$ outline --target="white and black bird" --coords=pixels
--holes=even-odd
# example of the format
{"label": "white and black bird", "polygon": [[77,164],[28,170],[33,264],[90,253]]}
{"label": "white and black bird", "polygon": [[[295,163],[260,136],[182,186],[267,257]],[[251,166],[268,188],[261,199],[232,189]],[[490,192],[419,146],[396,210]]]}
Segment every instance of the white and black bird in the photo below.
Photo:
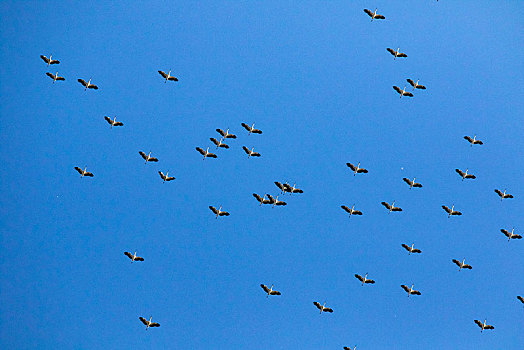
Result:
{"label": "white and black bird", "polygon": [[53,78],[53,85],[55,81],[65,81],[65,78],[60,76],[58,76],[58,72],[57,71],[54,75],[51,73],[47,72],[46,75],[50,77],[52,80]]}
{"label": "white and black bird", "polygon": [[409,246],[406,244],[402,244],[401,246],[409,252],[409,255],[411,255],[411,253],[416,253],[420,254],[421,252],[421,250],[416,248],[414,248],[414,244],[413,242],[411,246]]}
{"label": "white and black bird", "polygon": [[472,266],[468,264],[465,264],[465,259],[463,259],[461,263],[458,259],[452,259],[452,262],[459,266],[459,272],[462,269],[472,269]]}
{"label": "white and black bird", "polygon": [[487,322],[486,318],[485,321],[483,323],[478,320],[474,320],[475,324],[476,324],[481,328],[481,332],[482,334],[483,330],[489,330],[494,329],[494,326],[486,324],[486,320]]}
{"label": "white and black bird", "polygon": [[341,205],[341,208],[348,213],[350,218],[352,215],[362,215],[362,212],[354,209],[355,205],[355,204],[350,208],[344,205]]}
{"label": "white and black bird", "polygon": [[368,170],[360,167],[360,161],[356,166],[351,163],[347,162],[349,163],[346,163],[347,167],[348,167],[354,172],[354,176],[358,173],[368,173]]}
{"label": "white and black bird", "polygon": [[210,138],[210,139],[217,147],[216,146],[217,150],[219,147],[222,148],[229,149],[229,146],[223,142],[222,142],[224,138],[222,138],[218,141],[214,138]]}
{"label": "white and black bird", "polygon": [[406,54],[399,51],[399,49],[398,47],[396,51],[390,48],[387,48],[387,51],[394,56],[394,60],[395,59],[398,57],[403,58],[408,56]]}
{"label": "white and black bird", "polygon": [[272,207],[276,206],[274,205],[281,206],[285,206],[288,204],[284,201],[280,201],[278,200],[278,196],[275,198],[273,197],[269,194],[267,194],[267,195],[269,202],[268,204],[272,204]]}
{"label": "white and black bird", "polygon": [[85,88],[85,92],[88,88],[91,89],[98,90],[98,86],[93,84],[91,84],[91,77],[88,82],[82,79],[77,79],[78,82],[82,84]]}
{"label": "white and black bird", "polygon": [[46,56],[42,55],[40,55],[40,57],[46,64],[47,62],[47,66],[54,64],[58,64],[61,62],[58,60],[53,60],[51,55],[48,59]]}
{"label": "white and black bird", "polygon": [[408,298],[411,295],[421,295],[420,291],[416,290],[413,289],[413,285],[414,287],[413,283],[409,289],[406,285],[401,285],[402,289],[404,289],[408,294]]}
{"label": "white and black bird", "polygon": [[171,181],[175,179],[175,177],[169,177],[169,171],[165,174],[164,175],[162,171],[158,171],[159,174],[163,181],[163,183]]}
{"label": "white and black bird", "polygon": [[145,325],[146,325],[146,330],[151,327],[160,327],[160,324],[155,322],[151,322],[152,317],[149,318],[149,320],[144,319],[146,318],[140,317],[139,316],[139,320]]}
{"label": "white and black bird", "polygon": [[260,153],[256,152],[254,152],[254,147],[250,149],[249,150],[246,146],[242,146],[243,150],[248,154],[248,158],[253,157],[259,157],[261,156]]}
{"label": "white and black bird", "polygon": [[406,91],[406,87],[405,87],[402,89],[401,89],[397,86],[393,86],[393,89],[400,94],[400,99],[403,96],[413,97],[413,94],[410,92]]}
{"label": "white and black bird", "polygon": [[267,297],[268,299],[269,295],[281,295],[281,293],[279,291],[273,290],[273,284],[270,289],[265,285],[264,284],[260,284],[261,288],[267,293],[266,299]]}
{"label": "white and black bird", "polygon": [[363,278],[361,275],[357,274],[354,275],[358,280],[362,282],[362,285],[367,284],[374,284],[375,282],[375,281],[371,279],[367,279],[367,277],[368,273],[367,272]]}
{"label": "white and black bird", "polygon": [[144,259],[143,258],[136,255],[136,250],[133,255],[129,252],[124,252],[124,255],[131,259],[131,263],[133,263],[135,261],[144,261]]}
{"label": "white and black bird", "polygon": [[285,190],[284,192],[289,192],[290,194],[297,193],[303,193],[303,190],[300,189],[295,186],[295,184],[292,186],[290,186],[290,185],[286,183],[283,185]]}
{"label": "white and black bird", "polygon": [[454,170],[462,177],[462,182],[465,179],[476,179],[476,176],[472,174],[468,174],[469,169],[465,169],[467,170],[465,172],[457,168],[457,169]]}
{"label": "white and black bird", "polygon": [[513,195],[506,193],[506,188],[503,193],[499,190],[497,189],[493,190],[501,197],[501,202],[503,199],[510,198],[514,198]]}
{"label": "white and black bird", "polygon": [[320,311],[320,315],[322,312],[326,312],[333,313],[333,309],[326,307],[325,306],[326,303],[325,302],[322,306],[319,302],[313,302],[313,303]]}
{"label": "white and black bird", "polygon": [[87,176],[88,177],[93,177],[94,175],[90,172],[86,171],[87,167],[85,167],[82,171],[82,169],[78,167],[74,167],[75,170],[81,174],[81,177]]}
{"label": "white and black bird", "polygon": [[116,115],[112,120],[110,117],[106,116],[104,118],[111,126],[111,130],[113,126],[122,126],[125,125],[121,122],[117,122],[116,119]]}
{"label": "white and black bird", "polygon": [[258,129],[255,129],[254,126],[255,125],[254,123],[250,126],[245,123],[241,123],[241,125],[249,132],[249,136],[252,133],[258,134],[262,134],[262,131]]}
{"label": "white and black bird", "polygon": [[266,195],[263,196],[265,197],[260,197],[258,194],[254,193],[253,194],[253,195],[257,200],[260,204],[260,207],[263,204],[269,204],[272,202],[268,199],[266,199]]}
{"label": "white and black bird", "polygon": [[417,188],[421,188],[423,187],[422,184],[415,182],[415,178],[412,180],[411,180],[407,178],[403,178],[403,181],[407,183],[410,187],[410,189],[414,187]]}
{"label": "white and black bird", "polygon": [[514,227],[510,232],[505,229],[501,229],[500,231],[507,237],[508,237],[508,242],[512,239],[521,239],[522,237],[521,235],[514,233]]}
{"label": "white and black bird", "polygon": [[476,135],[475,134],[473,138],[472,138],[469,136],[464,136],[464,139],[468,141],[470,144],[471,147],[474,144],[483,145],[483,142],[480,140],[476,139]]}
{"label": "white and black bird", "polygon": [[448,207],[444,205],[442,205],[443,210],[445,210],[448,214],[448,219],[451,216],[459,216],[463,214],[460,211],[454,210],[454,205],[452,205],[451,209]]}
{"label": "white and black bird", "polygon": [[163,71],[159,70],[158,72],[165,80],[165,84],[169,79],[169,81],[173,81],[177,82],[178,80],[179,79],[175,77],[170,75],[171,71],[171,69],[167,74]]}
{"label": "white and black bird", "polygon": [[388,209],[388,212],[391,213],[392,211],[401,212],[402,210],[402,208],[394,206],[395,202],[394,200],[393,203],[391,205],[387,202],[381,202],[382,205]]}
{"label": "white and black bird", "polygon": [[221,129],[216,129],[217,132],[225,139],[231,138],[234,139],[238,138],[235,136],[237,135],[231,134],[229,132],[229,127],[225,132]]}
{"label": "white and black bird", "polygon": [[219,216],[229,216],[230,214],[230,213],[226,211],[222,211],[221,208],[222,208],[220,205],[219,209],[217,209],[213,206],[209,206],[209,209],[216,215],[216,219],[218,219]]}
{"label": "white and black bird", "polygon": [[419,84],[418,85],[419,81],[418,79],[415,83],[412,79],[407,79],[407,81],[413,88],[413,90],[418,89],[426,90],[425,89],[427,88],[423,85]]}
{"label": "white and black bird", "polygon": [[376,8],[374,12],[368,9],[364,9],[363,11],[369,16],[371,17],[371,21],[373,21],[375,19],[385,19],[385,16],[378,14],[377,15],[377,10]]}
{"label": "white and black bird", "polygon": [[201,154],[204,156],[203,159],[204,160],[208,157],[213,158],[217,158],[217,155],[213,153],[209,152],[209,147],[204,151],[202,148],[198,147],[194,148]]}
{"label": "white and black bird", "polygon": [[158,159],[154,157],[151,157],[151,151],[146,155],[143,151],[139,151],[140,156],[145,160],[145,164],[147,164],[149,162],[158,162]]}

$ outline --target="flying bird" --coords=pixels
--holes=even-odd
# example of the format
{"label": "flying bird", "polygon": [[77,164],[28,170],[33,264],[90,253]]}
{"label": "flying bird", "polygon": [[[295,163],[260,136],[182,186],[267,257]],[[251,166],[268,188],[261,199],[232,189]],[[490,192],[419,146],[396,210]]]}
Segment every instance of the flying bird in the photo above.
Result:
{"label": "flying bird", "polygon": [[394,206],[395,202],[394,200],[393,202],[390,206],[390,204],[386,202],[381,202],[381,204],[387,208],[390,214],[393,211],[397,211],[399,212],[403,210],[400,207],[396,207]]}
{"label": "flying bird", "polygon": [[362,215],[362,212],[354,209],[355,205],[355,204],[350,208],[344,205],[341,205],[341,208],[348,213],[350,218],[352,215]]}
{"label": "flying bird", "polygon": [[254,152],[254,147],[250,150],[245,146],[244,146],[242,147],[244,151],[245,151],[247,155],[248,153],[248,158],[252,157],[251,156],[255,157],[259,157],[261,156],[260,153]]}
{"label": "flying bird", "polygon": [[283,201],[279,201],[278,199],[278,195],[276,198],[273,197],[269,194],[267,194],[269,202],[268,204],[272,204],[272,207],[276,206],[275,205],[279,206],[283,206],[287,205],[287,203]]}
{"label": "flying bird", "polygon": [[220,141],[218,141],[214,138],[210,138],[210,139],[217,147],[216,146],[217,150],[219,147],[227,149],[229,149],[229,146],[226,144],[222,142],[224,138],[221,138]]}
{"label": "flying bird", "polygon": [[455,263],[458,267],[459,265],[459,271],[464,268],[465,269],[472,269],[472,266],[464,263],[465,259],[461,262],[455,259],[452,259],[453,263]]}
{"label": "flying bird", "polygon": [[53,85],[55,81],[65,81],[65,78],[60,76],[58,76],[58,72],[57,71],[54,75],[51,73],[47,72],[46,75],[50,77],[52,80],[53,78]]}
{"label": "flying bird", "polygon": [[497,189],[493,190],[501,197],[501,201],[506,198],[514,198],[513,195],[509,194],[506,193],[506,188],[503,193],[499,190]]}
{"label": "flying bird", "polygon": [[158,73],[164,78],[165,78],[165,84],[169,79],[169,81],[173,81],[177,82],[178,80],[179,79],[175,77],[170,75],[171,71],[171,70],[166,74],[164,71],[160,71],[159,69]]}
{"label": "flying bird", "polygon": [[98,86],[95,85],[90,83],[91,81],[91,77],[88,82],[82,79],[78,79],[78,82],[82,84],[85,88],[85,92],[88,88],[91,89],[98,90]]}
{"label": "flying bird", "polygon": [[303,190],[300,189],[295,187],[295,183],[293,186],[291,186],[287,183],[283,185],[285,190],[284,192],[289,192],[290,194],[297,193],[303,193]]}
{"label": "flying bird", "polygon": [[406,87],[405,87],[402,89],[401,89],[397,86],[393,86],[393,89],[399,93],[401,99],[403,95],[404,96],[413,97],[413,94],[410,92],[406,91]]}
{"label": "flying bird", "polygon": [[345,350],[356,350],[356,345],[352,348],[345,346],[342,348]]}
{"label": "flying bird", "polygon": [[143,258],[136,255],[136,250],[133,255],[129,252],[124,252],[124,253],[127,257],[131,259],[131,263],[133,263],[135,261],[144,261],[144,259]]}
{"label": "flying bird", "polygon": [[383,15],[377,14],[377,10],[376,8],[374,12],[368,9],[364,9],[363,11],[371,17],[371,21],[373,21],[375,19],[385,19],[385,17]]}
{"label": "flying bird", "polygon": [[511,232],[509,232],[505,229],[501,229],[500,231],[506,236],[508,237],[508,242],[512,239],[521,239],[522,237],[522,236],[515,233],[514,232],[514,227]]}
{"label": "flying bird", "polygon": [[471,147],[474,144],[483,145],[483,142],[481,140],[477,140],[476,137],[476,135],[472,138],[469,136],[464,136],[464,139],[468,141],[470,144]]}
{"label": "flying bird", "polygon": [[75,170],[81,174],[81,177],[87,176],[88,177],[93,177],[94,175],[90,172],[86,171],[86,166],[82,171],[82,169],[78,167],[74,167]]}
{"label": "flying bird", "polygon": [[260,204],[260,206],[263,204],[270,204],[271,202],[270,200],[265,198],[266,196],[265,194],[264,197],[260,197],[258,194],[254,193],[253,194],[253,195],[257,200]]}
{"label": "flying bird", "polygon": [[262,131],[258,129],[255,129],[254,126],[255,125],[253,122],[252,126],[247,125],[246,123],[241,123],[241,124],[249,133],[249,134],[253,133],[258,134],[262,134]]}
{"label": "flying bird", "polygon": [[320,315],[323,312],[327,312],[331,313],[334,311],[331,308],[325,307],[325,302],[322,306],[319,302],[313,302],[313,303],[320,311]]}
{"label": "flying bird", "polygon": [[221,211],[221,205],[218,210],[213,206],[209,206],[209,208],[215,215],[216,213],[216,218],[217,220],[219,216],[229,216],[230,214],[230,213],[225,211]]}
{"label": "flying bird", "polygon": [[398,57],[406,57],[408,56],[404,53],[401,53],[398,47],[396,51],[392,50],[394,49],[388,48],[387,47],[387,51],[394,56],[394,60],[395,59]]}
{"label": "flying bird", "polygon": [[413,90],[418,89],[426,90],[425,89],[427,88],[424,85],[418,84],[419,80],[416,81],[418,82],[415,82],[411,79],[407,79],[407,81],[412,87],[413,85]]}
{"label": "flying bird", "polygon": [[356,166],[349,162],[345,164],[354,172],[354,176],[358,173],[368,173],[368,170],[364,168],[360,168],[360,161]]}
{"label": "flying bird", "polygon": [[453,204],[451,209],[448,207],[444,205],[442,205],[442,207],[448,214],[448,218],[453,215],[454,216],[459,216],[463,214],[459,211],[454,210],[454,206]]}
{"label": "flying bird", "polygon": [[151,322],[152,317],[151,316],[149,320],[147,320],[143,317],[139,317],[140,321],[145,325],[146,325],[146,330],[150,327],[159,327],[160,325],[160,324],[155,322]]}
{"label": "flying bird", "polygon": [[367,284],[374,284],[375,282],[375,281],[371,279],[367,279],[367,277],[368,273],[367,272],[363,278],[361,275],[357,274],[354,275],[358,280],[362,282],[362,285]]}
{"label": "flying bird", "polygon": [[421,253],[421,250],[416,248],[414,248],[414,242],[411,246],[405,245],[407,244],[402,244],[402,247],[406,249],[409,253],[409,255],[412,253]]}
{"label": "flying bird", "polygon": [[163,180],[163,183],[171,181],[175,179],[175,177],[169,177],[169,171],[165,174],[164,175],[162,171],[158,171],[158,172],[160,176]]}
{"label": "flying bird", "polygon": [[112,120],[110,117],[106,116],[104,118],[111,126],[111,130],[113,126],[122,126],[125,125],[121,122],[117,122],[116,119],[116,115]]}
{"label": "flying bird", "polygon": [[404,182],[406,182],[410,187],[410,189],[414,187],[419,188],[423,187],[422,184],[415,182],[415,178],[412,180],[411,180],[407,178],[403,178]]}
{"label": "flying bird", "polygon": [[270,289],[265,285],[264,284],[260,284],[261,288],[267,293],[266,299],[267,297],[268,299],[269,295],[281,295],[281,293],[279,291],[273,290],[273,284]]}
{"label": "flying bird", "polygon": [[408,294],[408,298],[411,295],[421,295],[420,291],[418,291],[413,289],[413,283],[409,289],[406,285],[401,285],[401,286]]}
{"label": "flying bird", "polygon": [[462,177],[462,182],[465,179],[475,179],[476,177],[476,176],[472,174],[468,174],[468,170],[470,169],[466,169],[466,171],[464,172],[458,168],[454,170]]}
{"label": "flying bird", "polygon": [[158,162],[158,159],[154,157],[151,157],[151,151],[146,155],[143,151],[139,151],[139,153],[144,160],[145,160],[145,164],[147,164],[147,162]]}
{"label": "flying bird", "polygon": [[225,139],[229,138],[236,139],[236,135],[232,134],[229,133],[229,127],[225,132],[221,129],[216,129],[217,132]]}
{"label": "flying bird", "polygon": [[213,153],[209,152],[209,148],[208,146],[205,152],[202,148],[198,147],[194,148],[201,154],[204,156],[203,159],[204,161],[207,157],[216,158],[217,158],[217,155]]}
{"label": "flying bird", "polygon": [[481,329],[481,334],[485,329],[487,330],[494,329],[494,326],[486,324],[487,319],[482,323],[478,320],[474,320],[475,324],[477,324]]}
{"label": "flying bird", "polygon": [[40,55],[40,57],[46,64],[47,62],[47,66],[54,64],[58,64],[61,62],[58,60],[53,60],[51,55],[48,59],[46,56],[42,55]]}

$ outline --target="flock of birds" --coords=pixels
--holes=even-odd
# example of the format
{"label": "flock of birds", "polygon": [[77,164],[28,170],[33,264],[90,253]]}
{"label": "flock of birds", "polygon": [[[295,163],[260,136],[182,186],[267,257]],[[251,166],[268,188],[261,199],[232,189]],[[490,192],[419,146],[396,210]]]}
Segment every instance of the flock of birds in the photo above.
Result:
{"label": "flock of birds", "polygon": [[[217,150],[231,148],[225,141],[236,139],[237,135],[233,134],[228,130],[216,129],[221,139],[212,137],[208,139],[215,145]],[[279,200],[279,196],[274,197],[268,192],[261,197],[258,193],[253,193],[253,197],[258,201],[260,206],[267,204],[273,207],[288,205],[285,201]],[[304,193],[295,184],[283,183],[275,181],[281,195],[287,194]],[[348,162],[347,166],[353,172],[353,176],[368,173],[368,170],[360,166],[360,162],[355,165]],[[203,161],[207,158],[218,158],[217,154],[211,152],[209,145],[205,150],[201,147],[194,148],[203,156]],[[469,169],[463,170],[456,168],[456,173],[461,177],[462,181],[476,179],[475,175],[469,173]],[[268,298],[272,296],[280,296],[281,292],[273,289],[273,284],[270,288],[264,284],[259,284]],[[216,219],[223,216],[230,216],[229,212],[222,210],[222,206],[217,207],[209,205],[209,209],[214,213]],[[452,216],[459,216],[463,213],[457,210],[453,203],[450,209],[447,205],[442,205],[443,210],[448,214],[448,218]],[[387,209],[388,213],[395,212],[402,212],[402,208],[395,205],[395,200],[391,204],[384,201],[380,203]],[[403,284],[399,286],[407,293],[408,297],[412,295],[420,296],[421,292],[415,289],[413,284],[409,287]],[[262,134],[261,129],[256,129],[254,124],[241,123],[242,126],[249,134]],[[362,211],[355,209],[355,203],[351,208],[345,205],[340,206],[350,216],[363,215]],[[515,239],[522,239],[521,235],[515,233],[514,228],[510,231],[503,229],[499,230],[510,240]],[[362,286],[366,284],[375,284],[375,280],[368,278],[368,272],[363,276],[357,274],[353,275],[360,281]],[[140,315],[139,320],[145,325],[147,329],[161,326],[156,322],[152,322],[152,316],[148,320]],[[471,270],[472,266],[465,263],[465,257],[461,260],[452,259],[453,263],[458,266],[460,272],[463,269]],[[165,83],[169,81],[177,82],[178,78],[171,75],[171,70],[167,73],[159,69],[158,73],[163,77]],[[105,116],[104,118],[111,128],[124,126],[122,122],[116,120],[116,116],[112,118]],[[410,245],[404,244],[400,245],[410,254],[422,254],[421,250],[414,247],[414,242]],[[417,179],[402,178],[409,188],[423,188],[422,184],[415,181]],[[83,79],[76,80],[86,89],[98,90],[98,86],[91,83],[91,77],[87,82]],[[148,154],[139,150],[139,154],[145,162],[158,162],[158,158],[151,156],[151,150]],[[365,13],[371,17],[371,21],[378,20],[385,20],[384,16],[368,9],[364,9]],[[260,153],[254,151],[254,147],[241,146],[248,157],[261,157]],[[314,305],[321,313],[333,313],[333,309],[316,301]],[[393,86],[394,90],[400,94],[400,99],[404,96],[413,97],[413,93],[406,90],[406,86],[402,89],[397,86]],[[397,49],[386,48],[388,52],[396,58],[407,58],[406,54]],[[86,165],[83,169],[79,167],[73,167],[83,177],[94,177],[93,173],[88,171]],[[499,196],[501,200],[513,198],[506,190],[495,189],[495,193]],[[41,59],[49,66],[60,64],[59,60],[41,55]],[[493,326],[475,319],[474,323],[483,331],[493,329]],[[158,171],[163,183],[172,181],[176,178],[169,175],[169,170],[165,173]],[[53,84],[57,81],[65,81],[65,78],[55,73],[46,72],[47,77],[52,78]],[[463,138],[472,145],[483,145],[482,141],[477,139],[475,134],[472,139],[469,135]],[[425,91],[426,87],[411,79],[406,80],[413,87],[413,91],[418,89]],[[131,263],[145,259],[127,251],[123,254],[130,259]],[[523,296],[517,296],[518,300],[524,304]],[[344,347],[345,350],[356,350],[356,345],[354,348]]]}

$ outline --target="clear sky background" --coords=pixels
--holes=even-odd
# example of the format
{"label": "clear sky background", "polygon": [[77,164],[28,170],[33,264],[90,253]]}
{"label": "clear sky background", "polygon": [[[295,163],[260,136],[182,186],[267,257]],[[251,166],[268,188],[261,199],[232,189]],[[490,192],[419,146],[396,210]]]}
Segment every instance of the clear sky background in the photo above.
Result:
{"label": "clear sky background", "polygon": [[[0,349],[340,349],[357,344],[359,349],[522,349],[524,345],[524,307],[515,297],[524,294],[524,240],[507,241],[500,228],[524,232],[523,24],[524,3],[520,1],[276,1],[54,2],[4,1],[0,3],[0,111],[1,165]],[[286,196],[287,207],[258,206],[252,192],[278,194],[274,181],[297,183],[305,194]],[[218,159],[202,159],[194,147],[207,147],[217,128],[229,128],[238,136],[229,150],[218,150]],[[419,79],[429,88],[401,100],[391,85],[405,86],[406,78]],[[387,20],[371,22],[362,9],[378,7]],[[365,215],[349,219],[339,206],[355,204]],[[267,299],[258,284],[273,284],[283,295]],[[353,177],[345,162],[360,163],[370,172]],[[146,331],[138,318],[152,316],[162,327]],[[441,206],[454,204],[464,215],[448,219]],[[470,169],[478,178],[462,182],[453,169]],[[486,318],[496,329],[482,333],[472,320]],[[232,215],[216,220],[207,206],[221,206]],[[380,201],[394,201],[405,211],[388,214]],[[414,242],[423,254],[410,257],[400,244]],[[409,298],[399,285],[413,283],[422,295]],[[335,313],[319,315],[312,301],[326,302]],[[411,191],[401,178],[416,177],[425,187]],[[367,273],[377,284],[362,287],[353,275]],[[254,123],[264,134],[249,136],[239,123]],[[156,70],[172,71],[181,81],[165,83]],[[136,250],[146,261],[132,264],[122,253]],[[100,89],[86,92],[76,79],[91,79]],[[454,257],[472,264],[472,271],[460,271],[451,261]],[[139,150],[158,156],[160,162],[144,165]],[[409,58],[394,60],[385,47],[400,48]],[[111,129],[104,119],[105,114],[123,121],[124,127]],[[241,146],[255,147],[263,157],[248,159]],[[471,147],[462,137],[476,134],[485,145]],[[73,166],[87,167],[96,176],[81,179]],[[44,54],[62,61],[49,69],[38,56]],[[163,185],[157,171],[169,171],[177,180]],[[502,202],[493,189],[506,189],[516,197]],[[57,72],[67,80],[53,84],[44,72]]]}

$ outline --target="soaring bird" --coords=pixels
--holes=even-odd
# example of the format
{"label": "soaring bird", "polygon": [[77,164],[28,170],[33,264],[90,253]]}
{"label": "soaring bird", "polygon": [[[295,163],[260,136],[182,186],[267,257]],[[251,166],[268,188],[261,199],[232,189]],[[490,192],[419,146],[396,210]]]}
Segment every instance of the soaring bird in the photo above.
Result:
{"label": "soaring bird", "polygon": [[331,313],[334,311],[331,308],[325,307],[325,302],[322,306],[319,302],[313,302],[313,303],[320,311],[320,315],[323,312],[327,312]]}
{"label": "soaring bird", "polygon": [[158,159],[154,157],[151,157],[151,151],[146,155],[143,151],[139,151],[139,153],[144,160],[145,160],[145,164],[147,164],[147,162],[158,162]]}
{"label": "soaring bird", "polygon": [[283,206],[287,205],[287,203],[283,201],[279,201],[278,199],[278,195],[276,198],[273,197],[269,194],[267,194],[267,195],[269,202],[268,204],[272,204],[272,207],[276,206],[275,205],[279,206]]}
{"label": "soaring bird", "polygon": [[164,78],[165,78],[165,84],[168,80],[177,82],[178,80],[179,79],[175,77],[170,75],[171,71],[171,69],[167,74],[163,71],[160,71],[159,69],[158,73]]}
{"label": "soaring bird", "polygon": [[40,55],[40,57],[46,64],[47,62],[47,66],[54,64],[58,64],[61,62],[58,60],[52,60],[52,56],[49,57],[49,59],[45,56],[44,55]]}
{"label": "soaring bird", "polygon": [[362,212],[354,209],[355,205],[355,204],[350,208],[344,205],[341,205],[341,208],[348,213],[350,218],[352,215],[362,215]]}
{"label": "soaring bird", "polygon": [[474,320],[475,324],[477,324],[481,329],[481,334],[485,329],[487,330],[494,329],[494,326],[486,324],[486,319],[483,323],[478,320]]}
{"label": "soaring bird", "polygon": [[407,178],[403,178],[403,179],[410,187],[410,189],[414,187],[419,188],[423,187],[422,184],[415,182],[415,178],[412,180],[411,180]]}
{"label": "soaring bird", "polygon": [[77,79],[79,83],[81,83],[85,88],[85,90],[90,89],[98,90],[98,86],[95,85],[90,83],[91,81],[91,77],[88,82],[82,79]]}
{"label": "soaring bird", "polygon": [[144,261],[144,259],[143,258],[136,255],[136,250],[133,255],[129,252],[124,252],[124,253],[127,257],[131,259],[131,263],[133,263],[135,261]]}
{"label": "soaring bird", "polygon": [[216,213],[216,218],[217,220],[219,216],[228,216],[230,215],[229,212],[223,211],[221,211],[221,205],[218,210],[213,206],[209,206],[209,208],[215,215]]}
{"label": "soaring bird", "polygon": [[222,142],[224,138],[222,138],[218,141],[214,138],[210,138],[210,139],[217,147],[216,146],[217,150],[219,147],[227,149],[229,149],[229,146],[226,144]]}
{"label": "soaring bird", "polygon": [[250,126],[245,123],[241,123],[241,124],[249,133],[249,134],[253,133],[258,134],[262,134],[262,131],[258,129],[255,129],[254,126],[255,125],[254,123]]}
{"label": "soaring bird", "polygon": [[74,167],[75,170],[81,174],[81,177],[88,176],[86,177],[91,177],[95,176],[90,172],[87,172],[86,169],[88,167],[85,167],[82,171],[82,169],[78,167]]}
{"label": "soaring bird", "polygon": [[373,21],[375,19],[385,19],[385,17],[383,15],[377,14],[377,10],[376,8],[374,12],[368,9],[364,9],[363,11],[371,17],[371,21]]}
{"label": "soaring bird", "polygon": [[476,176],[472,174],[468,174],[468,170],[470,169],[466,169],[466,171],[464,172],[458,168],[454,170],[462,177],[462,182],[465,179],[475,179],[476,177]]}
{"label": "soaring bird", "polygon": [[345,164],[354,172],[354,176],[358,173],[368,173],[368,170],[364,168],[360,168],[360,161],[356,166],[349,162]]}
{"label": "soaring bird", "polygon": [[116,115],[112,120],[110,117],[106,116],[104,118],[111,126],[111,130],[113,126],[122,126],[125,125],[121,122],[117,122],[116,119]]}
{"label": "soaring bird", "polygon": [[164,175],[162,171],[158,171],[158,172],[160,176],[163,180],[163,183],[171,181],[175,179],[175,177],[169,177],[169,171],[165,174]]}
{"label": "soaring bird", "polygon": [[509,194],[506,193],[506,188],[503,193],[499,190],[497,189],[493,190],[501,197],[501,201],[506,198],[514,198],[513,195]]}
{"label": "soaring bird", "polygon": [[213,153],[209,152],[209,148],[208,146],[205,152],[202,148],[198,147],[196,147],[196,150],[201,154],[204,156],[203,159],[204,160],[208,157],[213,158],[217,158],[217,155]]}
{"label": "soaring bird", "polygon": [[500,231],[506,236],[508,237],[508,242],[512,239],[521,239],[522,237],[522,236],[515,233],[514,232],[514,227],[511,232],[509,232],[505,229],[501,229]]}
{"label": "soaring bird", "polygon": [[401,53],[398,47],[396,51],[392,50],[394,49],[388,48],[387,47],[387,51],[393,55],[395,60],[398,57],[406,57],[408,56],[404,53]]}
{"label": "soaring bird", "polygon": [[407,81],[412,87],[413,85],[413,90],[417,89],[421,89],[425,90],[427,88],[424,85],[418,84],[419,80],[416,81],[418,82],[415,82],[411,79],[407,79]]}
{"label": "soaring bird", "polygon": [[265,285],[264,284],[260,284],[261,287],[267,294],[266,298],[267,297],[268,299],[269,295],[281,295],[281,293],[279,291],[273,290],[273,284],[270,289]]}
{"label": "soaring bird", "polygon": [[420,291],[418,291],[413,289],[413,283],[409,289],[406,285],[401,285],[401,286],[408,294],[408,298],[411,295],[421,295]]}
{"label": "soaring bird", "polygon": [[397,211],[399,212],[403,210],[400,207],[396,207],[394,206],[395,202],[394,200],[393,202],[390,206],[390,204],[386,202],[381,202],[381,204],[387,208],[390,214],[393,211]]}
{"label": "soaring bird", "polygon": [[414,242],[411,246],[405,245],[407,244],[402,244],[402,247],[406,249],[409,253],[409,255],[412,253],[421,253],[421,250],[416,248],[414,248]]}
{"label": "soaring bird", "polygon": [[461,262],[455,259],[452,259],[453,263],[455,263],[458,267],[459,265],[459,271],[464,268],[465,269],[472,269],[472,266],[464,263],[465,259]]}
{"label": "soaring bird", "polygon": [[483,145],[483,142],[481,140],[477,140],[476,137],[476,135],[472,138],[469,136],[464,136],[464,139],[468,141],[470,144],[471,147],[474,144]]}
{"label": "soaring bird", "polygon": [[406,91],[406,87],[405,87],[402,89],[401,89],[397,86],[393,86],[393,89],[399,93],[401,99],[403,95],[404,96],[413,97],[413,94],[410,92]]}
{"label": "soaring bird", "polygon": [[367,272],[363,278],[361,275],[357,274],[354,275],[358,280],[362,282],[362,285],[367,284],[374,284],[375,282],[375,281],[371,279],[367,279],[367,277],[368,273]]}
{"label": "soaring bird", "polygon": [[453,215],[454,216],[459,216],[463,214],[459,211],[454,210],[454,206],[453,204],[451,209],[448,207],[444,205],[442,205],[442,207],[448,214],[448,218]]}
{"label": "soaring bird", "polygon": [[521,296],[517,296],[517,299],[524,304],[524,298]]}
{"label": "soaring bird", "polygon": [[53,78],[53,85],[55,81],[65,81],[65,78],[60,76],[58,76],[58,72],[57,71],[54,75],[51,73],[47,72],[46,75],[50,77],[52,80]]}
{"label": "soaring bird", "polygon": [[248,154],[248,158],[252,157],[251,156],[255,157],[259,157],[261,156],[260,153],[252,151],[254,150],[254,147],[250,149],[249,150],[246,146],[242,146],[243,150]]}
{"label": "soaring bird", "polygon": [[150,327],[159,327],[160,325],[160,324],[155,322],[151,322],[152,317],[151,316],[149,320],[147,320],[143,317],[139,317],[140,321],[145,325],[146,325],[146,330]]}
{"label": "soaring bird", "polygon": [[270,204],[271,202],[270,200],[265,198],[266,196],[265,194],[264,197],[260,197],[258,194],[254,193],[253,194],[253,195],[257,200],[260,204],[260,206],[263,204]]}
{"label": "soaring bird", "polygon": [[221,129],[216,129],[217,132],[225,139],[229,138],[236,139],[236,135],[232,134],[229,133],[229,127],[225,132]]}
{"label": "soaring bird", "polygon": [[284,192],[289,192],[290,194],[297,193],[303,193],[303,190],[300,189],[295,187],[295,183],[293,186],[291,186],[287,183],[283,185],[285,190]]}

